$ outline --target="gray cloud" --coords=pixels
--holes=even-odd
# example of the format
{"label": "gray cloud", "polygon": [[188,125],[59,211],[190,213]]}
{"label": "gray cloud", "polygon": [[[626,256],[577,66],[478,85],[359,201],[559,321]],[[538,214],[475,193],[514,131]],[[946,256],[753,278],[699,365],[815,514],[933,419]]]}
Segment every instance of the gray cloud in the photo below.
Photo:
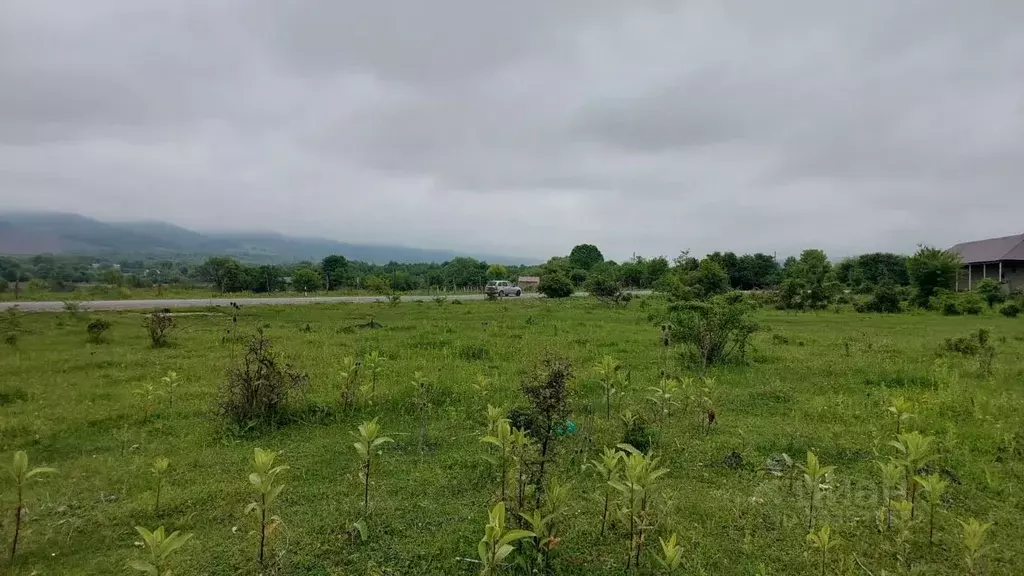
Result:
{"label": "gray cloud", "polygon": [[69,210],[106,218],[160,218],[199,228],[263,228],[356,241],[391,242],[541,256],[566,252],[575,242],[592,241],[619,260],[632,253],[672,255],[681,249],[791,252],[814,245],[841,254],[880,249],[909,250],[919,241],[939,244],[1021,231],[1024,130],[1024,41],[1018,30],[1024,6],[1014,0],[866,2],[667,0],[526,0],[514,3],[471,0],[402,1],[100,0],[79,6],[53,0],[0,0],[0,207]]}

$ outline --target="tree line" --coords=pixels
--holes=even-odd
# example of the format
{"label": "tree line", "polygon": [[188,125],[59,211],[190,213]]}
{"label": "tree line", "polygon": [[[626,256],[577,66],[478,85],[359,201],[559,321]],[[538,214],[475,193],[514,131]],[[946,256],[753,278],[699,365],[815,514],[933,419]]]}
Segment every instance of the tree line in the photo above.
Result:
{"label": "tree line", "polygon": [[[879,286],[910,287],[914,262],[920,261],[921,250],[915,257],[891,253],[871,253],[832,262],[822,250],[810,249],[780,262],[774,254],[714,252],[698,259],[685,250],[674,258],[634,256],[622,263],[606,259],[595,244],[579,244],[568,255],[553,257],[543,264],[534,266],[506,266],[462,256],[443,263],[399,263],[377,264],[346,259],[343,255],[330,255],[318,262],[304,261],[283,265],[251,265],[229,256],[213,256],[201,261],[179,261],[168,259],[111,260],[86,256],[41,254],[29,257],[0,257],[0,291],[31,286],[54,291],[70,290],[81,284],[100,284],[132,288],[159,285],[208,285],[220,292],[275,292],[288,289],[301,292],[359,289],[381,294],[429,289],[468,289],[482,286],[489,280],[505,279],[514,281],[520,276],[539,276],[568,286],[570,291],[598,282],[610,283],[625,288],[679,293],[689,291],[698,295],[733,290],[778,290],[788,306],[816,307],[841,291],[870,294]],[[954,279],[959,263],[947,252],[932,248],[923,248],[929,261],[945,259],[937,286],[946,287],[946,279]]]}

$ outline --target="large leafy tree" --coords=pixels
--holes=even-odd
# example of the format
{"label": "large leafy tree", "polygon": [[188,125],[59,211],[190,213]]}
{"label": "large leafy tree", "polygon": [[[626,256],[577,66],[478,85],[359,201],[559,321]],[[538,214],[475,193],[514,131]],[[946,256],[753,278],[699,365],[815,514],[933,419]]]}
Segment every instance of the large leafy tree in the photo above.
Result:
{"label": "large leafy tree", "polygon": [[831,264],[823,250],[813,249],[803,250],[798,260],[792,257],[787,258],[784,268],[784,279],[781,286],[781,294],[783,306],[791,308],[822,308],[826,306],[838,287]]}
{"label": "large leafy tree", "polygon": [[498,264],[492,264],[487,269],[486,275],[489,280],[504,280],[509,278],[509,271],[506,266]]}
{"label": "large leafy tree", "polygon": [[962,264],[959,255],[933,247],[922,245],[914,255],[907,260],[907,269],[911,285],[916,288],[915,300],[918,305],[926,307],[931,297],[939,290],[951,290],[955,287],[956,276]]}
{"label": "large leafy tree", "polygon": [[309,268],[302,268],[295,271],[292,276],[292,282],[293,288],[297,291],[306,292],[310,292],[318,290],[323,286],[323,280],[320,274],[316,270]]}
{"label": "large leafy tree", "polygon": [[253,292],[259,293],[279,291],[284,288],[284,282],[282,270],[279,267],[271,265],[261,265],[252,270],[250,277],[252,283],[251,288]]}
{"label": "large leafy tree", "polygon": [[721,266],[715,260],[704,258],[700,263],[697,270],[689,275],[690,283],[700,297],[707,298],[727,292],[730,288],[728,276]]}
{"label": "large leafy tree", "polygon": [[470,257],[456,257],[444,265],[443,270],[445,284],[459,288],[463,288],[473,286],[483,286],[486,282],[488,265],[484,262],[475,259]]}
{"label": "large leafy tree", "polygon": [[348,260],[343,255],[329,255],[322,260],[321,266],[328,290],[341,288],[346,282],[349,266]]}
{"label": "large leafy tree", "polygon": [[737,259],[737,269],[734,276],[730,274],[730,279],[734,288],[745,290],[760,289],[776,286],[779,282],[781,277],[781,268],[774,256],[762,253],[744,254]]}
{"label": "large leafy tree", "polygon": [[588,271],[598,264],[604,261],[603,253],[593,244],[581,244],[574,247],[570,253],[569,260],[572,268],[584,269]]}
{"label": "large leafy tree", "polygon": [[543,275],[537,290],[549,298],[562,298],[571,296],[574,291],[573,285],[570,279],[565,275],[559,272]]}

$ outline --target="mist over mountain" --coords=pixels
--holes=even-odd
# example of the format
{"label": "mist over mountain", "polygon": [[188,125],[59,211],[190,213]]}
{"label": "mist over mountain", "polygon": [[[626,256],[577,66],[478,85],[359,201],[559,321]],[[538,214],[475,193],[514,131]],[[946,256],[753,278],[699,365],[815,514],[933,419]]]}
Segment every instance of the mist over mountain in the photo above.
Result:
{"label": "mist over mountain", "polygon": [[458,256],[471,256],[491,263],[510,264],[534,264],[538,260],[504,255],[463,253],[451,250],[342,242],[323,238],[294,237],[267,231],[241,232],[199,232],[161,221],[104,222],[76,214],[44,212],[0,212],[0,254],[23,255],[43,253],[67,254],[126,255],[178,257],[200,257],[212,255],[229,255],[248,262],[281,263],[303,260],[317,261],[331,254],[340,254],[349,259],[381,264],[389,262],[444,262]]}

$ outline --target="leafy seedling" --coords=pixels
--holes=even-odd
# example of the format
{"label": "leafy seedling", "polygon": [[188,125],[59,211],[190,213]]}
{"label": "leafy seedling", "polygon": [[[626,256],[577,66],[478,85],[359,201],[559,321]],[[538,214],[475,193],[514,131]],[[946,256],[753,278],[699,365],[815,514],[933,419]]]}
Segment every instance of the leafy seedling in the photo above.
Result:
{"label": "leafy seedling", "polygon": [[168,469],[170,461],[164,457],[159,457],[154,460],[151,470],[156,479],[156,495],[154,513],[159,514],[161,494],[164,475]]}
{"label": "leafy seedling", "polygon": [[936,514],[941,504],[941,500],[949,485],[947,481],[943,480],[938,474],[931,474],[925,477],[915,476],[914,480],[924,491],[924,500],[928,503],[929,521],[929,544],[933,544],[934,540],[934,533]]}
{"label": "leafy seedling", "polygon": [[602,455],[600,460],[593,460],[588,464],[599,476],[604,486],[603,492],[603,507],[601,529],[600,536],[604,536],[606,529],[612,493],[612,485],[611,483],[618,480],[619,472],[624,456],[623,452],[606,447]]}
{"label": "leafy seedling", "polygon": [[892,506],[894,493],[898,490],[902,477],[902,469],[896,462],[883,462],[879,461],[875,465],[878,467],[883,499],[885,503],[882,513],[885,517],[879,526],[884,525],[884,529],[888,530],[892,527],[893,511]]}
{"label": "leafy seedling", "polygon": [[280,522],[280,517],[270,514],[271,509],[285,485],[278,481],[278,476],[289,468],[288,466],[273,466],[277,453],[272,451],[255,448],[254,453],[253,470],[248,477],[249,481],[258,495],[259,500],[249,504],[245,510],[246,514],[254,514],[259,521],[260,533],[258,556],[259,563],[263,564],[267,538],[276,528]]}
{"label": "leafy seedling", "polygon": [[29,462],[27,454],[23,451],[19,451],[14,454],[12,467],[9,471],[10,477],[13,481],[17,495],[17,504],[15,510],[15,526],[10,555],[11,563],[15,559],[21,529],[27,510],[24,506],[28,488],[28,481],[37,475],[55,473],[57,469],[51,468],[37,468],[29,469]]}
{"label": "leafy seedling", "polygon": [[674,532],[667,541],[659,537],[659,541],[661,546],[661,554],[653,557],[661,573],[667,576],[671,576],[679,570],[683,559],[682,548],[677,542],[677,536]]}
{"label": "leafy seedling", "polygon": [[136,570],[143,572],[152,576],[171,576],[171,570],[166,568],[168,556],[181,547],[192,538],[191,534],[182,535],[179,531],[175,531],[168,535],[162,526],[152,532],[141,526],[135,526],[136,530],[142,537],[149,551],[149,560],[132,560],[129,565]]}
{"label": "leafy seedling", "polygon": [[812,530],[815,516],[816,506],[820,500],[821,492],[823,488],[827,488],[827,483],[829,479],[829,475],[833,472],[834,466],[823,466],[813,452],[808,451],[806,465],[798,464],[799,468],[804,472],[803,476],[804,484],[809,493],[809,508],[808,531]]}
{"label": "leafy seedling", "polygon": [[507,558],[515,549],[513,544],[522,539],[536,537],[534,533],[524,530],[515,530],[505,531],[505,502],[500,502],[489,512],[489,521],[485,528],[485,533],[478,545],[478,555],[482,564],[481,576],[498,576],[501,572]]}
{"label": "leafy seedling", "polygon": [[498,467],[498,477],[500,488],[501,502],[505,502],[507,493],[507,481],[509,460],[512,455],[513,441],[512,429],[509,420],[504,418],[499,420],[492,435],[487,435],[481,438],[481,442],[488,443],[498,448],[498,456],[488,454],[483,457],[491,463]]}
{"label": "leafy seedling", "polygon": [[362,472],[364,487],[364,515],[368,510],[368,501],[371,470],[374,459],[379,455],[381,446],[395,441],[389,437],[380,435],[380,427],[376,418],[368,422],[365,422],[358,427],[357,441],[353,445],[363,462]]}
{"label": "leafy seedling", "polygon": [[807,541],[811,548],[819,551],[820,555],[820,575],[824,576],[826,572],[826,567],[828,551],[839,545],[841,541],[838,537],[833,537],[830,526],[826,524],[820,528],[818,532],[811,532],[806,536]]}
{"label": "leafy seedling", "polygon": [[606,406],[606,418],[610,418],[611,411],[612,399],[617,391],[615,386],[619,381],[619,371],[621,367],[618,361],[614,358],[610,356],[605,356],[595,365],[594,370],[600,380],[604,394]]}
{"label": "leafy seedling", "polygon": [[178,388],[180,382],[177,373],[173,371],[169,371],[166,376],[162,377],[161,381],[164,387],[164,393],[168,399],[169,408],[173,408],[173,403],[176,389]]}
{"label": "leafy seedling", "polygon": [[986,556],[991,547],[985,543],[988,530],[992,527],[992,523],[982,523],[971,517],[966,522],[959,521],[963,529],[962,540],[964,548],[964,562],[969,574],[973,576],[987,572],[987,561]]}
{"label": "leafy seedling", "polygon": [[916,507],[917,483],[912,480],[917,475],[917,471],[936,458],[932,446],[934,438],[930,436],[925,436],[916,431],[900,434],[895,441],[891,441],[890,445],[896,448],[899,454],[895,461],[900,464],[904,472],[904,484],[907,496],[911,506],[911,518],[915,517]]}
{"label": "leafy seedling", "polygon": [[896,434],[901,435],[903,423],[914,417],[914,414],[909,412],[912,408],[912,404],[902,396],[898,396],[892,400],[892,404],[886,410],[895,417],[896,423]]}

